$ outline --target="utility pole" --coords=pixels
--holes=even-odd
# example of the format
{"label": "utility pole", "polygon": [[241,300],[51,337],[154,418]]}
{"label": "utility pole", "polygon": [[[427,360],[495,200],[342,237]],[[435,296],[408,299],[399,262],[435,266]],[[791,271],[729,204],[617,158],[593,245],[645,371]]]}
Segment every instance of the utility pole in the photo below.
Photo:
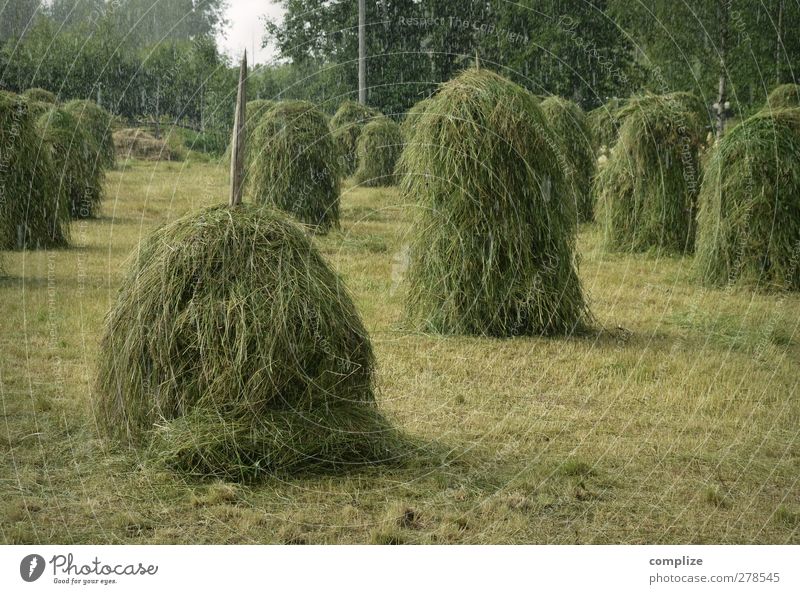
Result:
{"label": "utility pole", "polygon": [[230,198],[230,206],[236,206],[242,203],[242,185],[244,169],[244,156],[246,137],[245,125],[246,119],[246,90],[247,68],[247,58],[245,49],[241,64],[238,87],[231,150],[231,175]]}
{"label": "utility pole", "polygon": [[359,0],[358,4],[359,10],[358,45],[358,67],[359,103],[365,106],[367,97],[366,86],[366,50],[365,25],[366,15],[365,0]]}

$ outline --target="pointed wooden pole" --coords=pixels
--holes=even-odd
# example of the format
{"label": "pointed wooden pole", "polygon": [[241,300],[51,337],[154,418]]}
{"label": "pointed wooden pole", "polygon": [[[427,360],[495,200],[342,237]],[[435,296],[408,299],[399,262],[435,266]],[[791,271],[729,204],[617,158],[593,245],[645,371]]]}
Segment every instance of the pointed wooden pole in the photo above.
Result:
{"label": "pointed wooden pole", "polygon": [[246,91],[247,69],[246,49],[241,62],[237,95],[231,151],[231,173],[230,206],[235,206],[241,204],[242,198],[246,136],[245,124],[246,120]]}

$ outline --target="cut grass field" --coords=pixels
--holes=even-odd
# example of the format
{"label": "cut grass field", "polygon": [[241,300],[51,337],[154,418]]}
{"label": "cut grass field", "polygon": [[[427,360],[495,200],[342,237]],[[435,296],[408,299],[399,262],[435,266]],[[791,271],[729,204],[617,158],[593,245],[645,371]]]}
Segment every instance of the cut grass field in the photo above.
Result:
{"label": "cut grass field", "polygon": [[580,234],[581,276],[600,330],[577,338],[518,338],[505,340],[423,335],[405,331],[402,324],[402,281],[412,206],[401,204],[397,190],[344,187],[341,230],[313,239],[349,285],[373,340],[378,362],[378,401],[390,418],[422,447],[404,466],[364,469],[344,475],[274,476],[254,484],[195,481],[164,470],[145,456],[100,439],[89,409],[102,324],[124,272],[126,259],[149,230],[190,210],[226,201],[226,168],[210,164],[138,163],[108,173],[106,200],[99,219],[72,223],[73,249],[4,254],[5,277],[0,279],[0,453],[0,541],[9,543],[800,543],[800,295],[702,289],[690,281],[690,258],[603,254],[597,227],[585,226]]}

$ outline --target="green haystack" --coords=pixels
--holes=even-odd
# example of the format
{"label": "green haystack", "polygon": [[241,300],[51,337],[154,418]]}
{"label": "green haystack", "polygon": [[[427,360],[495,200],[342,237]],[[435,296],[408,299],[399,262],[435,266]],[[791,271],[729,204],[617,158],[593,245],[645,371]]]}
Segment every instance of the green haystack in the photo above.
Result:
{"label": "green haystack", "polygon": [[431,103],[431,98],[429,97],[418,102],[407,111],[401,125],[401,131],[406,142],[410,142],[418,126],[419,121],[424,112]]}
{"label": "green haystack", "polygon": [[706,135],[705,108],[699,100],[685,92],[661,96],[648,95],[632,99],[620,115],[623,121],[618,140],[605,166],[601,167],[595,179],[596,217],[603,227],[606,247],[611,250],[630,251],[663,250],[680,253],[692,251],[694,245],[696,200],[699,189],[699,151]]}
{"label": "green haystack", "polygon": [[30,88],[23,93],[24,96],[31,101],[34,101],[54,105],[58,103],[56,95],[51,92],[41,88]]}
{"label": "green haystack", "polygon": [[794,84],[782,84],[773,89],[767,97],[766,107],[774,110],[786,108],[800,108],[800,85]]}
{"label": "green haystack", "polygon": [[64,109],[76,117],[85,128],[93,139],[95,145],[98,149],[98,160],[101,166],[108,168],[114,167],[115,161],[115,150],[112,132],[112,119],[109,113],[92,101],[84,100],[73,100],[65,105]]}
{"label": "green haystack", "polygon": [[443,85],[420,118],[413,142],[407,145],[401,158],[403,197],[417,204],[407,281],[407,314],[412,325],[427,332],[500,336],[571,333],[590,320],[575,265],[576,217],[575,204],[552,147],[552,139],[547,137],[548,123],[530,92],[492,72],[474,69]]}
{"label": "green haystack", "polygon": [[289,101],[278,104],[267,112],[253,132],[252,139],[248,150],[251,154],[247,173],[250,191],[257,203],[273,205],[295,216],[298,220],[323,232],[338,226],[340,190],[339,174],[335,148],[325,116],[311,103],[303,101]]}
{"label": "green haystack", "polygon": [[714,147],[705,170],[699,201],[697,249],[695,265],[700,278],[708,284],[721,285],[736,283],[751,284],[780,289],[800,290],[800,109],[784,109],[760,112],[731,129]]}
{"label": "green haystack", "polygon": [[68,244],[69,226],[69,206],[60,186],[58,173],[51,158],[49,147],[42,140],[37,132],[35,121],[29,110],[29,103],[27,99],[0,90],[0,249],[27,249],[64,247]]}
{"label": "green haystack", "polygon": [[395,184],[395,168],[404,145],[402,132],[399,125],[389,118],[381,117],[368,123],[363,129],[359,138],[357,151],[358,157],[358,168],[354,175],[357,183],[363,186],[387,186]]}
{"label": "green haystack", "polygon": [[593,149],[595,154],[599,154],[604,146],[609,151],[616,142],[621,122],[619,118],[619,112],[624,107],[624,103],[621,99],[613,98],[604,105],[589,112],[586,116],[587,124],[589,128],[593,142]]}
{"label": "green haystack", "polygon": [[[259,99],[247,102],[246,107],[246,122],[245,129],[253,130],[258,124],[266,112],[278,103],[275,101]],[[223,162],[230,164],[232,146],[230,142],[223,156]]]}
{"label": "green haystack", "polygon": [[352,175],[357,167],[357,147],[359,137],[364,126],[374,118],[381,117],[382,113],[374,109],[349,100],[343,102],[330,121],[330,127],[340,160],[340,168],[344,176]]}
{"label": "green haystack", "polygon": [[96,215],[103,197],[104,170],[96,161],[97,150],[92,139],[84,130],[75,117],[65,110],[55,107],[38,118],[37,125],[39,133],[51,151],[51,155],[62,191],[69,202],[71,217],[76,218],[89,218]]}
{"label": "green haystack", "polygon": [[108,317],[101,349],[96,408],[99,423],[107,432],[141,446],[150,443],[156,456],[174,468],[201,475],[249,479],[264,472],[329,468],[384,461],[391,457],[396,436],[376,406],[373,390],[374,358],[369,338],[349,295],[339,278],[325,263],[303,230],[275,211],[241,204],[235,208],[215,207],[182,218],[159,229],[144,241]]}
{"label": "green haystack", "polygon": [[591,133],[584,113],[578,105],[571,101],[558,97],[549,97],[540,103],[540,107],[558,140],[559,164],[562,168],[566,179],[571,186],[576,204],[579,222],[593,221],[593,200],[591,184],[595,169],[596,160],[592,146]]}

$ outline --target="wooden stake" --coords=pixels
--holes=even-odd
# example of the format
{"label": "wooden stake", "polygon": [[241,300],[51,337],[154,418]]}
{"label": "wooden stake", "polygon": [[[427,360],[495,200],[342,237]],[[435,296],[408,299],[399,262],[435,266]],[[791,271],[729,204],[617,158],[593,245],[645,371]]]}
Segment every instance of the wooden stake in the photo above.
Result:
{"label": "wooden stake", "polygon": [[231,149],[231,173],[230,206],[235,206],[241,204],[243,187],[244,161],[246,138],[245,126],[246,118],[246,90],[247,68],[247,58],[245,50],[241,64],[240,70]]}

